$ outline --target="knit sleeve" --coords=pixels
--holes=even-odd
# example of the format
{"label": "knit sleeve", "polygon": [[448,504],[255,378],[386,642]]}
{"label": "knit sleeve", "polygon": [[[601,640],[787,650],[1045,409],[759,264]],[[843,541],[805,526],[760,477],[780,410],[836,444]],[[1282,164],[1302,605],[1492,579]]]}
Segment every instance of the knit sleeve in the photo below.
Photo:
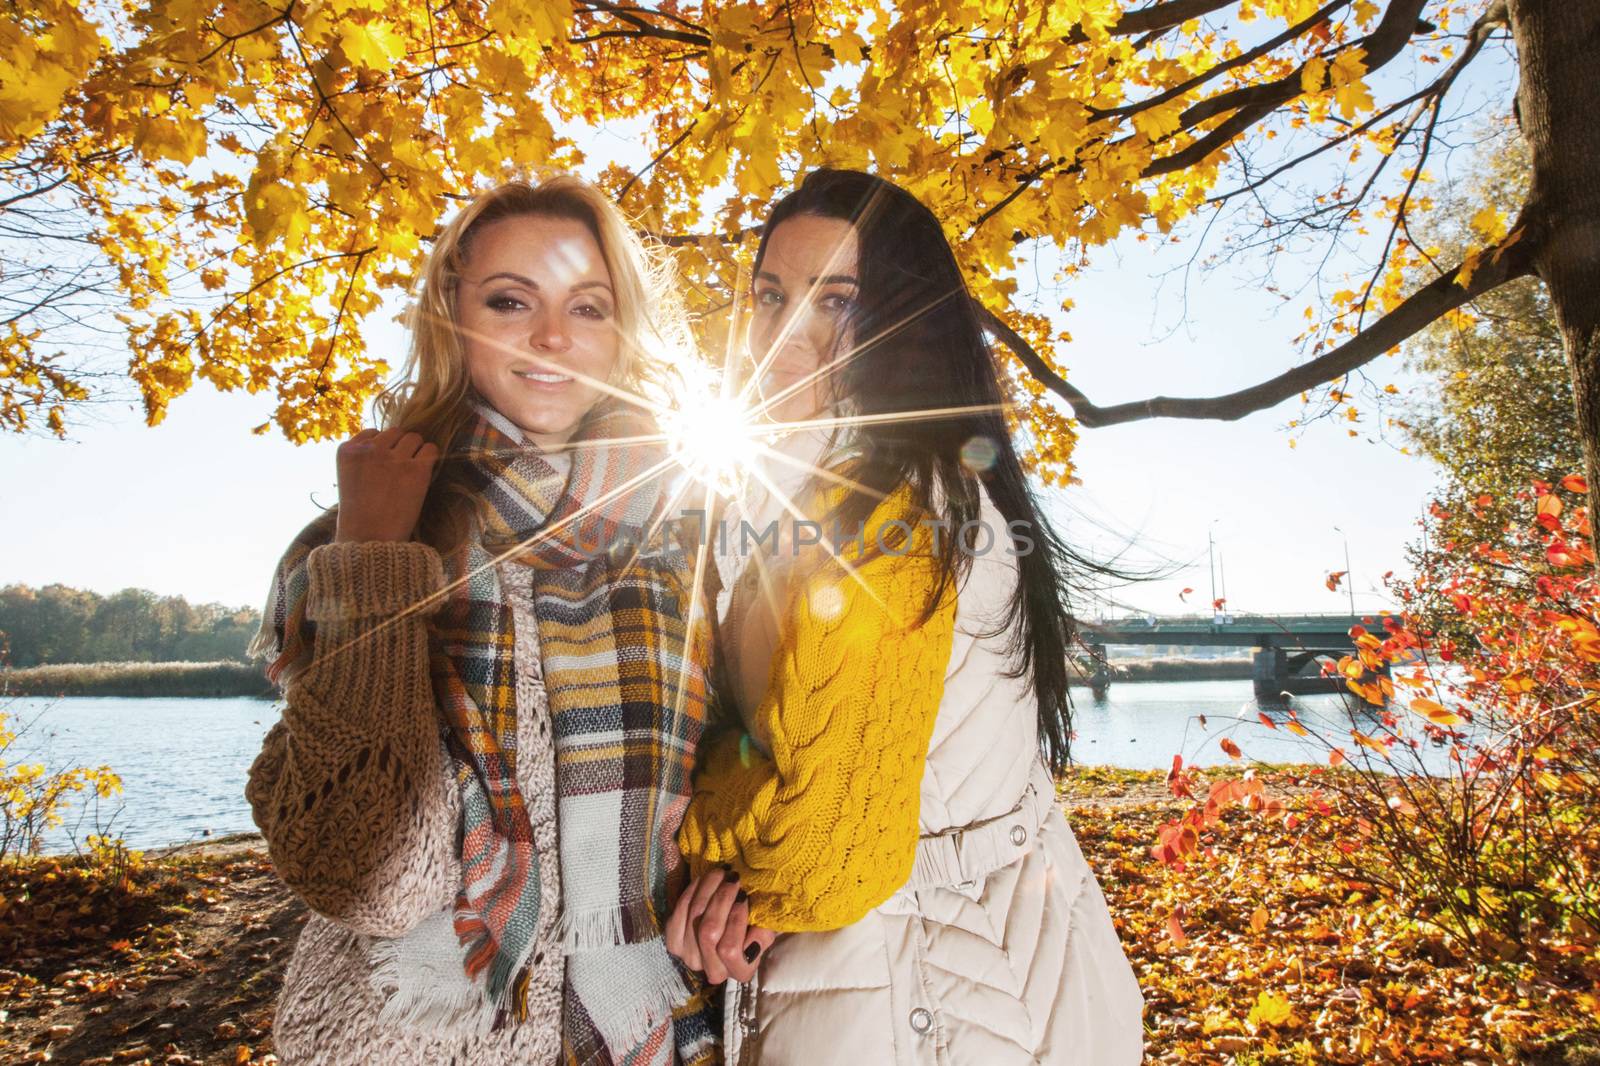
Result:
{"label": "knit sleeve", "polygon": [[269,732],[249,773],[246,794],[278,875],[316,911],[367,935],[398,936],[447,903],[459,881],[459,860],[453,849],[455,814],[429,674],[426,608],[403,613],[443,587],[442,563],[434,548],[414,542],[327,543],[309,553],[306,616],[317,624],[310,663],[286,687],[282,718]]}
{"label": "knit sleeve", "polygon": [[899,520],[915,529],[909,543],[844,567],[832,561],[793,583],[786,596],[785,624],[757,719],[770,736],[771,758],[766,757],[737,730],[725,732],[709,743],[679,838],[695,876],[719,862],[732,865],[750,894],[751,923],[781,932],[841,928],[859,919],[904,884],[911,872],[918,837],[920,785],[954,635],[955,593],[947,591],[930,619],[921,616],[939,576],[929,527],[915,524],[903,492],[880,505],[866,525],[869,550],[881,529]]}

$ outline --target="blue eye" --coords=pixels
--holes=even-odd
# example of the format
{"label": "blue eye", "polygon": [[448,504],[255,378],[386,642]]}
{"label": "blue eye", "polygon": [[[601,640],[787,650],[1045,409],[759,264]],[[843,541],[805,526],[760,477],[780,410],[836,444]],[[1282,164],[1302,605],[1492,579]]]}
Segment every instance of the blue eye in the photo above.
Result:
{"label": "blue eye", "polygon": [[775,307],[783,302],[783,294],[775,289],[765,289],[755,293],[755,301],[758,306],[769,307]]}

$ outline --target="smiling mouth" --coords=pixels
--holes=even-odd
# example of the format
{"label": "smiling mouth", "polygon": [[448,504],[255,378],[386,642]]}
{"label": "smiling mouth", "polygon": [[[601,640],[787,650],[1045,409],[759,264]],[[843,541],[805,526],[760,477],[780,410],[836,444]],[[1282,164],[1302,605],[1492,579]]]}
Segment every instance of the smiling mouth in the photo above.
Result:
{"label": "smiling mouth", "polygon": [[513,370],[512,374],[526,380],[542,384],[553,385],[564,384],[574,380],[571,376],[553,373]]}

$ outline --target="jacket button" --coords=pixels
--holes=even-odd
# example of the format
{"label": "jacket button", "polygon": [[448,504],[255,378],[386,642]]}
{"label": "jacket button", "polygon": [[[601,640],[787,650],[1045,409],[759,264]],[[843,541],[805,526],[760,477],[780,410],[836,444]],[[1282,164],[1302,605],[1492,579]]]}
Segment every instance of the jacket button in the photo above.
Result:
{"label": "jacket button", "polygon": [[1014,825],[1010,831],[1010,839],[1013,844],[1020,847],[1026,843],[1027,839],[1027,833],[1025,829],[1022,825]]}
{"label": "jacket button", "polygon": [[933,1022],[933,1014],[925,1008],[919,1007],[910,1012],[909,1023],[912,1029],[919,1034],[925,1034],[931,1029]]}

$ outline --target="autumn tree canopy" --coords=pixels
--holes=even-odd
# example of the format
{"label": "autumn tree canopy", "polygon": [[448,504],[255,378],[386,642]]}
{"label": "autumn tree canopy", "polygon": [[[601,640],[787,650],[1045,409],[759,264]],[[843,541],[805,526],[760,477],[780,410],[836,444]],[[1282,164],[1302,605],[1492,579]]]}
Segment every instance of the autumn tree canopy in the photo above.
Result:
{"label": "autumn tree canopy", "polygon": [[[1564,363],[1561,338],[1546,289],[1536,276],[1514,280],[1477,299],[1470,308],[1432,324],[1406,345],[1409,363],[1424,376],[1425,386],[1408,391],[1401,420],[1405,437],[1440,468],[1441,480],[1425,545],[1409,552],[1419,571],[1427,562],[1422,552],[1447,545],[1511,550],[1525,530],[1537,485],[1554,486],[1582,466],[1569,373]],[[1527,198],[1528,157],[1515,140],[1496,133],[1479,150],[1470,175],[1457,194],[1446,194],[1433,214],[1412,230],[1426,243],[1458,256],[1476,240],[1471,218],[1491,203],[1519,203]]]}
{"label": "autumn tree canopy", "polygon": [[[652,159],[635,172],[611,164],[601,182],[645,228],[674,249],[709,338],[729,303],[763,205],[807,168],[823,163],[872,168],[912,190],[943,219],[996,334],[1013,356],[1015,398],[1027,404],[1041,470],[1064,474],[1075,429],[1150,417],[1236,418],[1337,380],[1483,292],[1536,270],[1547,277],[1575,369],[1596,362],[1595,317],[1573,295],[1597,268],[1595,189],[1578,156],[1600,157],[1583,90],[1599,13],[1552,0],[1164,0],[1131,9],[1115,0],[944,0],[912,4],[827,0],[634,4],[595,0],[452,0],[412,8],[366,0],[29,1],[0,32],[0,422],[63,429],[66,412],[93,384],[63,337],[85,329],[120,337],[152,423],[200,375],[221,388],[274,392],[278,427],[293,440],[347,434],[390,367],[362,338],[382,299],[408,285],[442,216],[466,193],[518,167],[582,163],[576,135],[598,123],[638,122]],[[1044,316],[1014,308],[1015,269],[1050,242],[1072,268],[1126,229],[1155,233],[1310,175],[1292,216],[1263,217],[1265,227],[1362,228],[1385,236],[1378,268],[1315,312],[1319,331],[1304,352],[1284,351],[1284,374],[1228,396],[1097,404],[1070,384],[1071,351]],[[1407,220],[1426,201],[1425,165],[1452,87],[1495,36],[1514,38],[1523,78],[1518,100],[1537,175],[1528,205],[1488,204],[1473,217],[1478,240],[1454,260],[1413,242]],[[1589,241],[1562,239],[1587,217]],[[1386,66],[1421,73],[1406,80],[1379,75]]]}

